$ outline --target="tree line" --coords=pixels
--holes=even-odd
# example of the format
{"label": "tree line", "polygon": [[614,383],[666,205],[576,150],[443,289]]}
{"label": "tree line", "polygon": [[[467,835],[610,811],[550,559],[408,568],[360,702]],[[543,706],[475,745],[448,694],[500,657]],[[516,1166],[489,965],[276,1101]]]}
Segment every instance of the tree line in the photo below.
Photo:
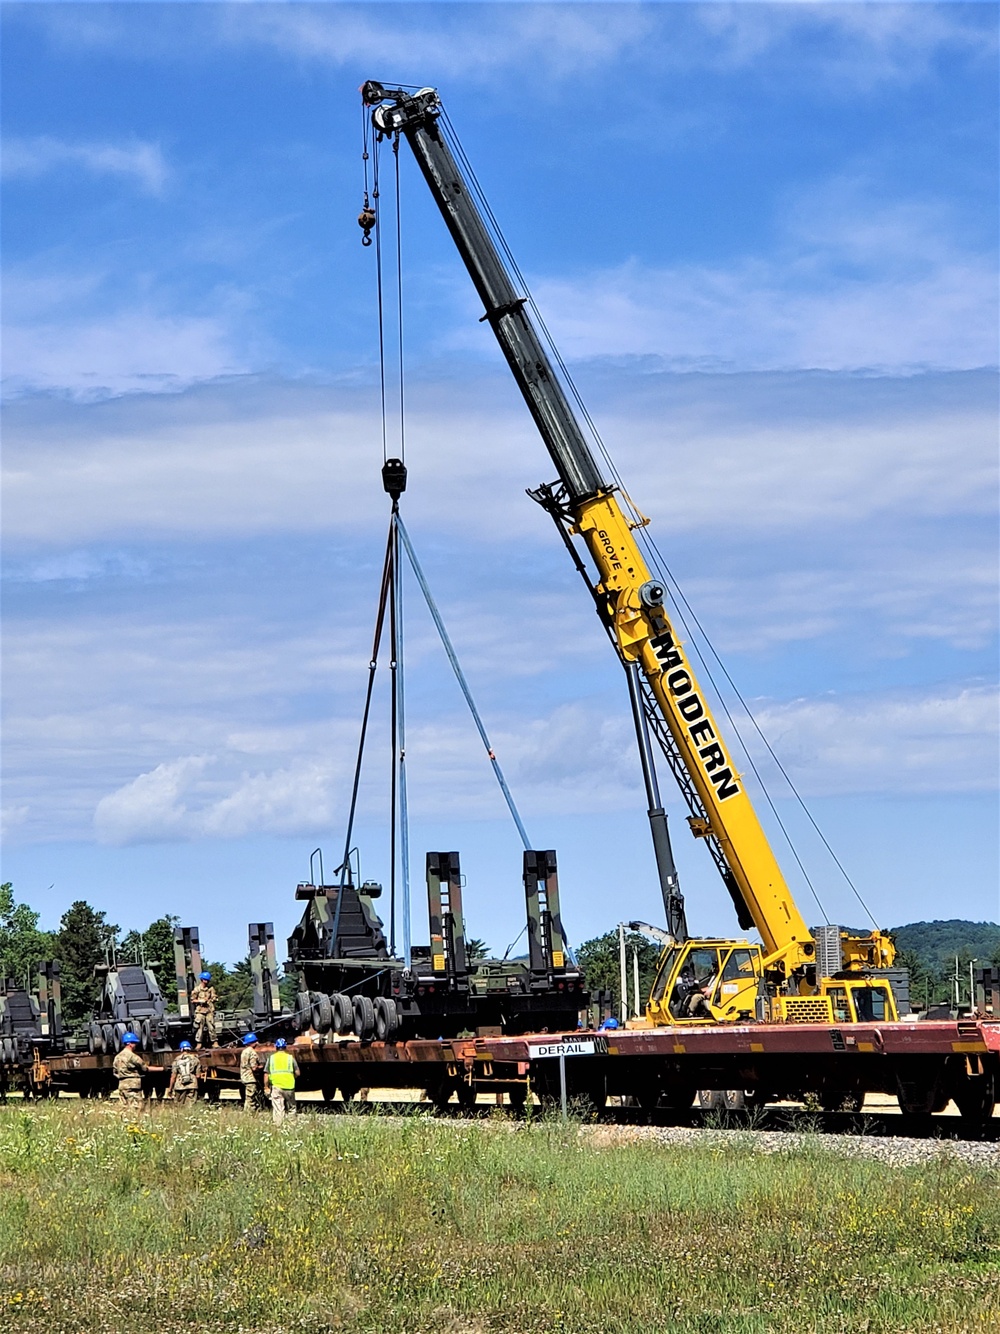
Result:
{"label": "tree line", "polygon": [[[77,900],[65,911],[55,932],[38,928],[39,913],[15,899],[11,882],[0,885],[0,976],[32,990],[39,963],[54,958],[60,962],[64,1020],[69,1026],[89,1017],[100,996],[100,984],[93,974],[95,966],[116,960],[122,963],[140,962],[154,971],[169,1008],[176,1009],[174,946],[174,930],[181,919],[166,913],[144,928],[125,933],[84,900]],[[1000,967],[1000,924],[953,920],[910,924],[892,929],[898,945],[897,964],[909,969],[912,1003],[916,1008],[953,998],[956,954],[962,999],[967,997],[970,960]],[[582,943],[575,952],[591,991],[610,990],[617,1010],[620,990],[619,937],[616,929]],[[235,965],[205,961],[219,996],[221,1010],[246,1009],[253,996],[249,955]],[[633,1002],[633,953],[638,957],[640,1008],[648,997],[660,956],[660,947],[636,932],[625,933],[629,1003]],[[468,941],[469,960],[486,957],[488,950],[483,940]],[[282,997],[290,1002],[289,980],[282,980]]]}
{"label": "tree line", "polygon": [[[181,919],[166,913],[141,930],[131,930],[123,935],[119,926],[108,921],[106,915],[83,900],[74,901],[62,916],[55,931],[41,930],[38,925],[40,914],[26,904],[16,902],[11,882],[0,885],[0,979],[10,979],[18,986],[33,990],[39,965],[46,960],[59,960],[64,1024],[70,1026],[89,1018],[100,997],[101,984],[94,971],[96,966],[114,962],[143,964],[154,972],[169,1009],[177,1011],[174,950],[174,930]],[[211,971],[221,1010],[248,1008],[252,998],[252,979],[249,956],[232,967],[218,961],[204,961],[205,970]]]}

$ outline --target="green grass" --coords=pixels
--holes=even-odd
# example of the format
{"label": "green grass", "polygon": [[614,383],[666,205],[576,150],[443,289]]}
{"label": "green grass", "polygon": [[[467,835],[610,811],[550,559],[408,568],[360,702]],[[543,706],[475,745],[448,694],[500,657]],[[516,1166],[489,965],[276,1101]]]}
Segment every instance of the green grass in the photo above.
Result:
{"label": "green grass", "polygon": [[395,1334],[554,1331],[702,1334],[975,1331],[1000,1327],[1000,1176],[945,1156],[923,1167],[893,1170],[867,1159],[836,1157],[818,1144],[772,1156],[755,1153],[746,1134],[724,1147],[621,1144],[546,1120],[524,1125],[355,1116],[302,1116],[279,1135],[263,1117],[250,1124],[226,1108],[162,1109],[133,1127],[123,1124],[114,1105],[57,1103],[0,1109],[0,1327],[49,1334],[106,1331],[391,1331]]}

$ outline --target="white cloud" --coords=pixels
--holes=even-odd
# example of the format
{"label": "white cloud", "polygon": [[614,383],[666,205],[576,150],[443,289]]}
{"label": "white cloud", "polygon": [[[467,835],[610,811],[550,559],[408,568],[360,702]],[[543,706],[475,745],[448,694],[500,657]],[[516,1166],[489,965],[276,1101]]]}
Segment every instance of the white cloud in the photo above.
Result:
{"label": "white cloud", "polygon": [[653,269],[636,262],[566,280],[540,279],[534,289],[559,348],[571,358],[656,355],[670,368],[682,370],[788,369],[869,370],[889,373],[996,366],[998,359],[997,259],[994,252],[962,247],[955,239],[956,227],[946,210],[922,204],[877,205],[860,182],[839,181],[787,204],[788,220],[770,255],[746,256],[724,265],[676,265]]}
{"label": "white cloud", "polygon": [[28,391],[58,391],[83,399],[139,391],[154,392],[173,391],[222,376],[244,372],[248,365],[233,346],[231,323],[225,317],[173,315],[150,309],[129,309],[94,317],[7,325],[4,336],[5,389],[12,394]]}
{"label": "white cloud", "polygon": [[1000,693],[993,684],[926,692],[889,693],[857,697],[805,699],[762,707],[756,719],[805,795],[876,792],[886,794],[988,792],[997,790]]}
{"label": "white cloud", "polygon": [[[834,396],[824,379],[724,380],[639,374],[605,380],[598,418],[628,486],[659,534],[725,530],[768,534],[879,516],[993,513],[996,469],[995,409],[981,382],[924,393],[917,383],[887,406],[877,381],[844,382]],[[275,383],[247,378],[180,396],[139,398],[90,407],[8,409],[5,456],[5,528],[8,542],[80,542],[191,535],[200,538],[320,530],[341,536],[380,529],[386,506],[378,471],[378,424],[373,391]],[[463,383],[414,384],[410,392],[407,513],[417,532],[448,517],[449,529],[480,541],[548,540],[548,522],[523,491],[554,472],[530,422],[501,376],[470,375]],[[314,503],[318,494],[332,498],[329,506]]]}
{"label": "white cloud", "polygon": [[[997,786],[999,692],[991,685],[940,691],[803,699],[760,706],[756,718],[804,797],[873,793],[892,795],[992,792]],[[191,755],[160,763],[97,801],[93,825],[100,841],[117,844],[178,839],[239,838],[250,834],[315,835],[343,819],[349,776],[346,751],[336,762],[324,754],[287,755],[285,763],[254,771],[233,771],[238,755]],[[641,799],[631,724],[621,709],[610,714],[597,700],[577,700],[535,718],[505,718],[491,736],[522,814],[530,823],[565,814],[597,814],[634,808]],[[469,725],[440,718],[412,728],[407,750],[414,818],[465,821],[497,817],[503,802]],[[362,809],[386,812],[379,784],[369,776],[363,788]],[[784,796],[784,782],[771,773],[772,796]],[[767,775],[771,761],[758,755],[759,768]],[[677,804],[673,791],[665,789],[671,806]]]}
{"label": "white cloud", "polygon": [[152,195],[161,195],[170,174],[159,144],[132,139],[123,143],[103,142],[70,142],[47,136],[25,137],[9,136],[5,139],[0,166],[5,177],[37,177],[53,171],[76,167],[93,174],[121,176],[132,180],[145,192]]}

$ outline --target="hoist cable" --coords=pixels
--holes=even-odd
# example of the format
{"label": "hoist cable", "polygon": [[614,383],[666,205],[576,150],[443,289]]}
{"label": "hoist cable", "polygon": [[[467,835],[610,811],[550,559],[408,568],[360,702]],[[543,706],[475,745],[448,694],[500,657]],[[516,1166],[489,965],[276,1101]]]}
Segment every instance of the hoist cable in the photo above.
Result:
{"label": "hoist cable", "polygon": [[395,504],[391,522],[392,564],[394,576],[391,582],[393,656],[395,663],[394,689],[397,738],[399,814],[399,858],[401,878],[403,942],[403,957],[405,969],[409,969],[412,961],[409,874],[408,802],[405,761],[406,757],[405,707],[403,640],[403,584],[399,559],[399,515]]}
{"label": "hoist cable", "polygon": [[399,140],[398,134],[393,141],[395,173],[396,241],[397,311],[398,364],[399,372],[399,456],[401,461],[405,463],[405,435],[403,302],[401,246],[401,204],[400,181]]}
{"label": "hoist cable", "polygon": [[409,561],[456,678],[467,703],[499,785],[526,851],[532,847],[519,812],[507,784],[453,645],[402,520],[397,514],[396,525]]}
{"label": "hoist cable", "polygon": [[349,875],[349,859],[369,720],[380,644],[383,631],[387,600],[392,586],[391,574],[393,547],[393,534],[390,526],[384,560],[372,650],[369,665],[369,673],[354,775],[345,842],[344,856],[339,871],[340,881],[332,929],[332,939],[335,948],[340,918],[344,887]]}
{"label": "hoist cable", "polygon": [[373,172],[373,201],[376,220],[375,230],[378,322],[379,362],[383,464],[388,459],[387,434],[386,373],[383,283],[381,211],[379,207],[380,190],[379,183],[379,147],[377,142],[374,149]]}

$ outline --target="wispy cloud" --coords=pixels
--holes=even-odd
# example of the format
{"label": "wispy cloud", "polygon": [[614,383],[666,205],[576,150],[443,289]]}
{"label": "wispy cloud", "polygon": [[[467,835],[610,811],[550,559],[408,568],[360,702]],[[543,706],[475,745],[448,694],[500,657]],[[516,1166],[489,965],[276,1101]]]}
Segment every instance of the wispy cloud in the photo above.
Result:
{"label": "wispy cloud", "polygon": [[1000,694],[994,685],[980,684],[931,692],[888,693],[861,697],[804,699],[766,706],[758,711],[758,722],[807,796],[873,792],[890,794],[995,791],[998,781]]}
{"label": "wispy cloud", "polygon": [[788,221],[771,252],[713,264],[681,264],[656,268],[636,262],[566,280],[540,279],[535,290],[559,346],[572,357],[653,355],[675,369],[746,370],[809,368],[890,372],[997,365],[998,357],[997,256],[990,250],[960,245],[946,207],[923,203],[877,204],[859,181],[830,182],[805,198],[787,201]]}
{"label": "wispy cloud", "polygon": [[[994,384],[987,373],[956,383],[944,376],[897,397],[893,381],[812,377],[705,377],[650,374],[639,367],[601,376],[597,415],[623,474],[660,532],[719,528],[772,533],[899,513],[928,515],[992,513],[996,473]],[[380,437],[375,388],[295,384],[248,377],[167,397],[143,396],[104,404],[39,408],[28,400],[8,408],[5,497],[7,541],[72,543],[156,535],[230,535],[336,529],[345,535],[380,524],[385,503],[371,442]],[[524,499],[523,489],[552,470],[528,416],[509,394],[504,376],[469,370],[462,381],[432,379],[411,385],[407,452],[413,468],[407,513],[432,527],[447,512],[451,529],[483,542],[544,535],[544,517]],[[213,327],[168,326],[160,331],[191,374],[225,363],[225,338]],[[316,494],[336,495],[349,486],[352,504],[333,513],[314,504]]]}
{"label": "wispy cloud", "polygon": [[173,391],[225,375],[247,371],[244,354],[235,348],[233,322],[225,317],[170,313],[150,308],[131,308],[90,316],[7,324],[4,335],[5,392],[9,395],[35,391],[60,393],[85,400],[138,391],[155,392]]}
{"label": "wispy cloud", "polygon": [[52,172],[75,168],[92,174],[117,176],[130,180],[146,193],[155,196],[162,195],[169,177],[169,170],[161,149],[158,144],[137,140],[118,142],[72,142],[48,136],[21,137],[9,135],[4,142],[0,166],[4,177],[35,178]]}

